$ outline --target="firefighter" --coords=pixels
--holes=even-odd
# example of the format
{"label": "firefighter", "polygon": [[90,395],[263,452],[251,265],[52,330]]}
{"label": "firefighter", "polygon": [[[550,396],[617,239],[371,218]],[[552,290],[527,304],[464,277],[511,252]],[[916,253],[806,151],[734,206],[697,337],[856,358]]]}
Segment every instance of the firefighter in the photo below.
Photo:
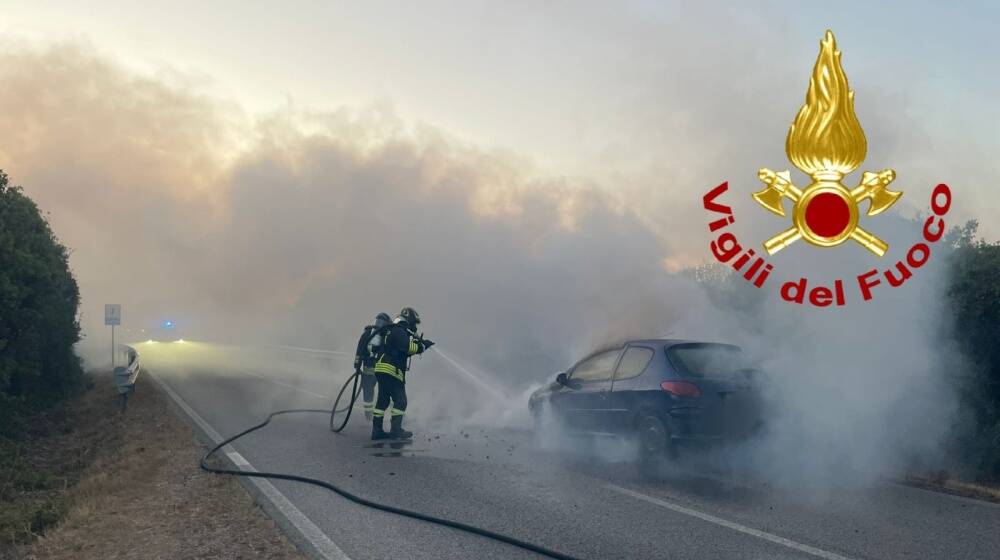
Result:
{"label": "firefighter", "polygon": [[374,402],[374,393],[376,385],[376,380],[374,368],[376,357],[381,349],[382,336],[391,321],[389,315],[385,313],[379,313],[376,317],[373,325],[366,326],[358,342],[354,364],[355,370],[361,374],[361,382],[364,414],[366,419],[370,422],[373,418]]}
{"label": "firefighter", "polygon": [[[373,412],[373,422],[372,439],[376,440],[389,438],[406,439],[412,437],[412,433],[401,428],[407,405],[405,386],[405,378],[410,356],[422,353],[432,346],[433,342],[415,334],[420,321],[419,315],[413,308],[405,307],[387,330],[382,342],[381,351],[376,360],[374,368],[378,382],[378,399]],[[391,430],[387,434],[384,430],[384,415],[389,411]],[[392,408],[388,408],[391,400]]]}

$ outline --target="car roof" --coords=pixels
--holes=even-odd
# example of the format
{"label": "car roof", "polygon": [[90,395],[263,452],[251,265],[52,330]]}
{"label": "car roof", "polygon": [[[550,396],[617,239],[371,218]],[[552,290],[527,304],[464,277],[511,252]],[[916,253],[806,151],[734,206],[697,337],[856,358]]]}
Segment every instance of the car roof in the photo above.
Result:
{"label": "car roof", "polygon": [[670,346],[678,344],[716,344],[728,346],[739,346],[734,344],[721,342],[701,340],[677,339],[658,338],[656,339],[639,339],[626,341],[626,344],[648,344]]}
{"label": "car roof", "polygon": [[643,344],[668,347],[679,344],[715,344],[739,348],[739,346],[734,344],[710,341],[666,338],[654,338],[652,339],[635,339],[625,340],[617,343],[605,345],[589,353],[575,362],[573,366],[600,354],[616,350],[620,350],[630,344]]}
{"label": "car roof", "polygon": [[638,339],[626,341],[626,344],[666,344],[670,345],[677,344],[687,344],[691,343],[698,344],[726,344],[722,342],[716,342],[709,340],[691,340],[684,338],[640,338]]}

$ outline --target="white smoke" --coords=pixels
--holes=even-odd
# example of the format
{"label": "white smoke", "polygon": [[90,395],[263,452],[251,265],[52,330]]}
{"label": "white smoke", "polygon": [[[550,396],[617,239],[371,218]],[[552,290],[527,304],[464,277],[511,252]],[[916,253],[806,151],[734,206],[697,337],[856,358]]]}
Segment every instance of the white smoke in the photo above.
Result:
{"label": "white smoke", "polygon": [[[945,279],[937,256],[901,289],[882,289],[870,303],[853,300],[843,309],[811,309],[775,301],[776,283],[803,275],[818,283],[859,273],[880,262],[853,246],[825,252],[800,244],[775,258],[769,293],[749,317],[713,306],[691,280],[668,269],[708,254],[708,216],[700,206],[702,193],[718,181],[702,166],[652,166],[655,177],[617,191],[584,180],[544,176],[522,159],[468,145],[427,126],[414,126],[383,107],[315,112],[290,109],[255,118],[235,106],[129,72],[74,44],[40,48],[6,43],[0,55],[0,164],[49,214],[55,231],[72,250],[71,263],[83,291],[84,354],[99,357],[106,346],[100,312],[105,302],[124,303],[126,324],[139,329],[173,318],[187,339],[352,349],[360,330],[378,312],[413,306],[423,315],[425,332],[453,359],[475,369],[510,396],[502,406],[433,358],[417,362],[411,377],[416,406],[508,421],[524,410],[524,388],[543,381],[596,346],[633,336],[657,336],[671,329],[674,336],[738,342],[760,358],[774,379],[774,420],[767,439],[748,452],[747,461],[762,471],[829,482],[851,471],[870,481],[913,455],[934,453],[954,412],[955,400],[940,376],[952,358],[936,327],[947,319],[939,297]],[[736,154],[717,173],[733,173],[732,199],[741,240],[750,245],[787,226],[751,205],[755,166],[780,164],[781,135],[772,149],[748,148],[745,155],[732,137],[725,147]],[[881,216],[870,227],[892,244],[891,260],[913,242],[917,228],[897,217]],[[922,201],[930,187],[899,173],[906,200]],[[685,138],[685,154],[707,149],[713,138]],[[758,146],[754,131],[744,131],[746,146]],[[725,90],[719,94],[730,100],[740,92]],[[730,107],[718,99],[707,108]]]}

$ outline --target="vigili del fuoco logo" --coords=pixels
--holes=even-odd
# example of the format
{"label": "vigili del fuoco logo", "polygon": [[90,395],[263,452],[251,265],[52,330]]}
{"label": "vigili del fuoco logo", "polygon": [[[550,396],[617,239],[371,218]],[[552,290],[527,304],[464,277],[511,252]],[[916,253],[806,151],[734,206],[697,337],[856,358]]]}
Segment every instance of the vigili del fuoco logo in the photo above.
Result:
{"label": "vigili del fuoco logo", "polygon": [[[890,247],[877,235],[877,220],[861,220],[863,203],[867,202],[866,218],[875,217],[893,205],[904,193],[887,188],[896,178],[895,170],[864,171],[857,186],[851,189],[843,183],[844,177],[862,165],[867,151],[867,139],[854,111],[854,92],[850,90],[833,33],[829,29],[820,44],[820,51],[811,76],[805,102],[792,123],[787,136],[785,150],[792,164],[810,177],[811,181],[804,189],[795,185],[788,170],[777,172],[762,167],[757,174],[765,188],[751,194],[758,204],[773,214],[787,219],[786,198],[791,210],[791,225],[763,242],[763,248],[769,257],[800,240],[821,249],[832,248],[849,241],[856,242],[880,259]],[[931,215],[924,222],[921,241],[911,246],[904,257],[885,269],[874,268],[857,275],[854,281],[863,302],[873,300],[875,286],[901,287],[930,257],[932,244],[941,239],[945,231],[944,217],[951,205],[951,189],[942,182],[935,187],[930,198]],[[729,264],[755,287],[763,288],[775,267],[751,248],[745,249],[727,227],[735,222],[732,209],[716,200],[729,189],[726,181],[703,195],[705,210],[722,215],[709,223],[709,230],[718,235],[709,245],[718,262]],[[843,306],[848,299],[844,281],[838,278],[832,286],[812,286],[805,277],[783,283],[779,290],[781,298],[788,302],[819,307]]]}

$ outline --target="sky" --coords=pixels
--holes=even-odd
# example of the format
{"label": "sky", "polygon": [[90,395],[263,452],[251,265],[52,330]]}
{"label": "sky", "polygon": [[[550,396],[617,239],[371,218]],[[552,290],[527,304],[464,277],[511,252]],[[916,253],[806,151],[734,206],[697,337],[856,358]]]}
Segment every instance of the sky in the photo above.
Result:
{"label": "sky", "polygon": [[[662,156],[652,128],[666,124],[652,115],[632,114],[635,106],[652,102],[671,81],[701,97],[719,76],[707,76],[734,57],[759,65],[757,75],[786,70],[800,79],[781,88],[781,101],[802,95],[804,72],[814,58],[813,46],[826,28],[833,28],[844,48],[850,78],[859,92],[859,109],[863,114],[868,90],[903,98],[939,138],[988,140],[998,112],[990,101],[999,83],[993,56],[1000,40],[993,31],[1000,20],[995,3],[967,2],[955,5],[927,2],[839,2],[833,10],[823,4],[795,2],[695,3],[655,2],[253,2],[232,1],[140,3],[112,0],[96,4],[5,0],[0,28],[6,36],[85,41],[130,67],[229,98],[251,111],[272,111],[285,106],[324,109],[345,105],[388,104],[406,119],[425,122],[480,145],[515,151],[560,174],[608,173],[604,165],[638,167]],[[680,57],[694,81],[670,70]],[[690,35],[694,40],[672,41],[670,37]]]}
{"label": "sky", "polygon": [[978,218],[981,236],[998,240],[998,139],[997,6],[985,3],[932,3],[674,2],[235,2],[93,3],[0,1],[0,167],[36,201],[65,245],[81,291],[82,356],[99,367],[109,343],[102,305],[121,302],[125,328],[150,328],[169,318],[188,339],[346,349],[377,312],[416,306],[439,347],[518,393],[602,344],[633,336],[671,336],[737,342],[754,351],[783,382],[786,414],[772,446],[801,461],[793,471],[838,473],[846,460],[873,474],[903,454],[934,450],[961,413],[940,385],[940,369],[957,367],[941,330],[951,319],[942,298],[948,272],[937,253],[913,280],[869,303],[822,311],[789,305],[759,291],[752,320],[741,323],[725,305],[711,301],[683,270],[711,260],[703,193],[726,180],[740,240],[763,240],[788,226],[753,203],[758,168],[787,169],[785,135],[801,104],[824,31],[833,29],[869,145],[866,162],[845,182],[853,184],[862,170],[895,169],[902,198],[890,211],[862,223],[891,244],[882,261],[854,243],[822,250],[799,243],[772,257],[784,280],[804,275],[821,282],[892,264],[916,241],[933,186],[946,181],[955,193],[948,226]]}

